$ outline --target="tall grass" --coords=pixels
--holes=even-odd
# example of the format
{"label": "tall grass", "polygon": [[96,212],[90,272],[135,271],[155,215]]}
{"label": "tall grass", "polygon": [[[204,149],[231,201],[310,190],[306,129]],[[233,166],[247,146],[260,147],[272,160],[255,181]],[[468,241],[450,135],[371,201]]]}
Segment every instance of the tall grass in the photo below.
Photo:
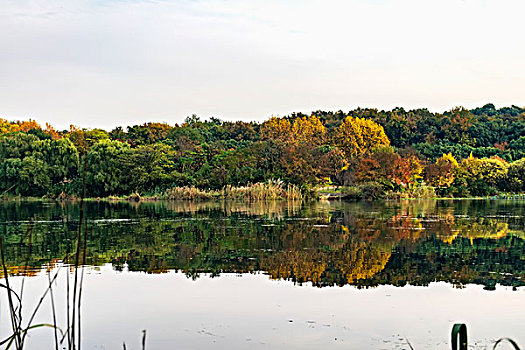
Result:
{"label": "tall grass", "polygon": [[204,190],[194,187],[177,187],[166,190],[162,199],[175,200],[195,200],[218,199],[229,199],[254,201],[265,200],[276,200],[280,199],[297,200],[303,199],[303,195],[299,187],[292,184],[285,184],[280,180],[274,180],[263,183],[257,183],[239,187],[228,185],[219,190]]}
{"label": "tall grass", "polygon": [[299,200],[303,198],[302,193],[298,187],[292,184],[288,184],[285,186],[283,182],[279,180],[275,180],[264,183],[258,183],[242,187],[235,187],[228,185],[223,188],[221,192],[221,197],[229,199],[265,200],[289,199],[290,200]]}
{"label": "tall grass", "polygon": [[215,198],[220,196],[220,192],[211,190],[202,190],[193,186],[189,187],[177,187],[166,190],[164,194],[164,199],[173,200],[199,200],[210,199]]}
{"label": "tall grass", "polygon": [[[9,279],[9,270],[5,261],[5,252],[2,238],[0,235],[0,256],[5,284],[0,284],[0,288],[7,289],[8,305],[12,331],[11,335],[0,341],[0,345],[5,345],[5,350],[9,349],[14,345],[15,350],[23,350],[26,342],[26,338],[30,330],[42,327],[51,327],[54,331],[55,349],[66,348],[63,344],[67,339],[67,350],[81,350],[81,306],[82,290],[87,242],[87,221],[84,216],[85,180],[85,172],[83,170],[82,189],[82,195],[80,199],[80,207],[76,248],[73,261],[70,265],[73,269],[72,286],[70,290],[70,273],[66,275],[66,317],[67,323],[63,332],[56,322],[56,315],[55,302],[53,294],[53,284],[57,279],[61,268],[57,268],[52,278],[48,270],[48,284],[36,305],[30,313],[27,321],[25,321],[23,312],[24,302],[23,297],[25,274],[22,280],[20,289],[18,293],[12,288]],[[50,296],[53,323],[45,323],[33,324],[40,308],[48,295]],[[21,237],[27,240],[26,244],[28,249],[26,264],[22,271],[28,271],[32,245],[32,233],[33,223],[31,222],[27,233]],[[64,260],[66,264],[70,263],[69,253]],[[57,332],[61,333],[60,340]],[[84,158],[84,169],[85,171],[85,156]]]}
{"label": "tall grass", "polygon": [[[21,350],[25,347],[26,338],[30,330],[43,327],[49,327],[55,329],[55,349],[59,349],[58,334],[58,330],[63,333],[56,323],[56,317],[54,309],[54,300],[52,294],[52,286],[58,276],[58,270],[52,278],[48,274],[48,285],[34,308],[29,314],[27,323],[23,316],[23,309],[24,303],[23,299],[24,285],[24,278],[22,281],[18,294],[10,284],[9,270],[5,261],[5,253],[2,236],[0,239],[0,252],[3,275],[6,284],[0,284],[0,288],[4,288],[7,293],[9,313],[12,331],[11,335],[0,341],[0,345],[4,345],[6,350],[13,346],[17,350]],[[44,323],[34,324],[35,318],[46,297],[50,293],[53,307],[53,323]],[[28,231],[29,235],[27,244],[28,246],[28,257],[25,265],[21,271],[25,276],[25,272],[29,271],[29,256],[31,252],[32,232],[32,223]]]}

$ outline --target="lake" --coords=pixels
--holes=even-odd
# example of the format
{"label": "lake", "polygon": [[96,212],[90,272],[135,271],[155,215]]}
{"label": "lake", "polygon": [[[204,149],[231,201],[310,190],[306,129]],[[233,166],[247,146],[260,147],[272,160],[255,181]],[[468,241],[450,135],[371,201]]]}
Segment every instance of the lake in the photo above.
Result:
{"label": "lake", "polygon": [[[469,343],[476,349],[489,349],[497,338],[508,336],[525,346],[525,201],[497,200],[431,200],[396,202],[265,202],[261,203],[219,202],[85,202],[85,213],[87,234],[81,296],[82,349],[123,349],[140,349],[144,330],[147,349],[409,349],[408,340],[415,349],[450,349],[450,331],[453,323],[466,323],[469,328]],[[68,265],[76,252],[80,210],[79,203],[31,202],[3,202],[0,220],[9,281],[17,291],[23,286],[23,315],[30,315],[53,277],[52,290],[58,327],[66,323],[67,287],[71,288],[75,269]],[[55,349],[52,328],[38,328],[29,332],[26,349]],[[7,295],[3,288],[0,300],[0,337],[5,338],[11,331]],[[51,322],[53,313],[48,292],[34,323]]]}

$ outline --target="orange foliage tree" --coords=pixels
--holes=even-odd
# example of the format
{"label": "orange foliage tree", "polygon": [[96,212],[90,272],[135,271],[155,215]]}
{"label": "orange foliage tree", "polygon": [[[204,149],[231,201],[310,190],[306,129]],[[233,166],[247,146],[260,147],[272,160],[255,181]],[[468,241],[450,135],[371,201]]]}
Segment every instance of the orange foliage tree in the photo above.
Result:
{"label": "orange foliage tree", "polygon": [[57,130],[52,127],[49,123],[46,123],[46,127],[44,130],[45,133],[51,136],[51,138],[55,140],[60,138],[61,137]]}
{"label": "orange foliage tree", "polygon": [[374,181],[387,181],[399,186],[405,187],[409,184],[413,183],[419,178],[422,171],[422,166],[418,158],[411,155],[406,157],[402,157],[389,146],[384,146],[376,149],[368,156],[361,157],[358,162],[354,172],[355,179],[359,182]]}

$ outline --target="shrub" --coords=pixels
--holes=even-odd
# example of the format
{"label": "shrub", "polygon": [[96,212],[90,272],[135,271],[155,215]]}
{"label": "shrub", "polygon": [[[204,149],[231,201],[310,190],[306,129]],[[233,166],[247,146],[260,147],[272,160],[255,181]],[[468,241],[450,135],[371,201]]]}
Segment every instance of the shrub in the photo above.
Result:
{"label": "shrub", "polygon": [[342,198],[345,199],[359,200],[363,198],[363,194],[361,186],[348,186],[350,187],[345,187],[342,191]]}
{"label": "shrub", "polygon": [[379,199],[383,197],[385,193],[385,187],[381,183],[375,182],[368,182],[361,185],[362,197],[364,199],[368,200],[372,200]]}
{"label": "shrub", "polygon": [[408,193],[409,198],[436,198],[437,196],[434,187],[425,184],[421,184],[419,185],[414,187],[409,190]]}

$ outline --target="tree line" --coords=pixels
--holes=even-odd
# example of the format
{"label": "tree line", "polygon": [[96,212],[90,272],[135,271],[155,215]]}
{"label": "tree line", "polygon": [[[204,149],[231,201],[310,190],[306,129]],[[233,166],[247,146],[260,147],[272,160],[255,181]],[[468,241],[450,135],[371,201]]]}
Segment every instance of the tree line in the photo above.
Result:
{"label": "tree line", "polygon": [[106,131],[101,129],[82,129],[72,126],[68,130],[58,131],[48,124],[44,127],[33,121],[8,121],[0,118],[0,192],[4,195],[39,196],[80,195],[84,180],[87,195],[92,197],[130,194],[155,195],[175,187],[191,187],[216,190],[229,186],[240,186],[279,179],[307,190],[328,185],[353,186],[355,196],[376,198],[391,193],[415,196],[432,193],[441,196],[483,196],[506,192],[525,192],[525,109],[515,106],[496,109],[493,104],[470,110],[459,107],[443,113],[433,113],[425,109],[405,110],[399,107],[389,111],[359,108],[348,112],[315,111],[310,114],[294,113],[284,117],[272,117],[263,122],[234,122],[211,118],[205,121],[194,115],[181,124],[149,123]]}

